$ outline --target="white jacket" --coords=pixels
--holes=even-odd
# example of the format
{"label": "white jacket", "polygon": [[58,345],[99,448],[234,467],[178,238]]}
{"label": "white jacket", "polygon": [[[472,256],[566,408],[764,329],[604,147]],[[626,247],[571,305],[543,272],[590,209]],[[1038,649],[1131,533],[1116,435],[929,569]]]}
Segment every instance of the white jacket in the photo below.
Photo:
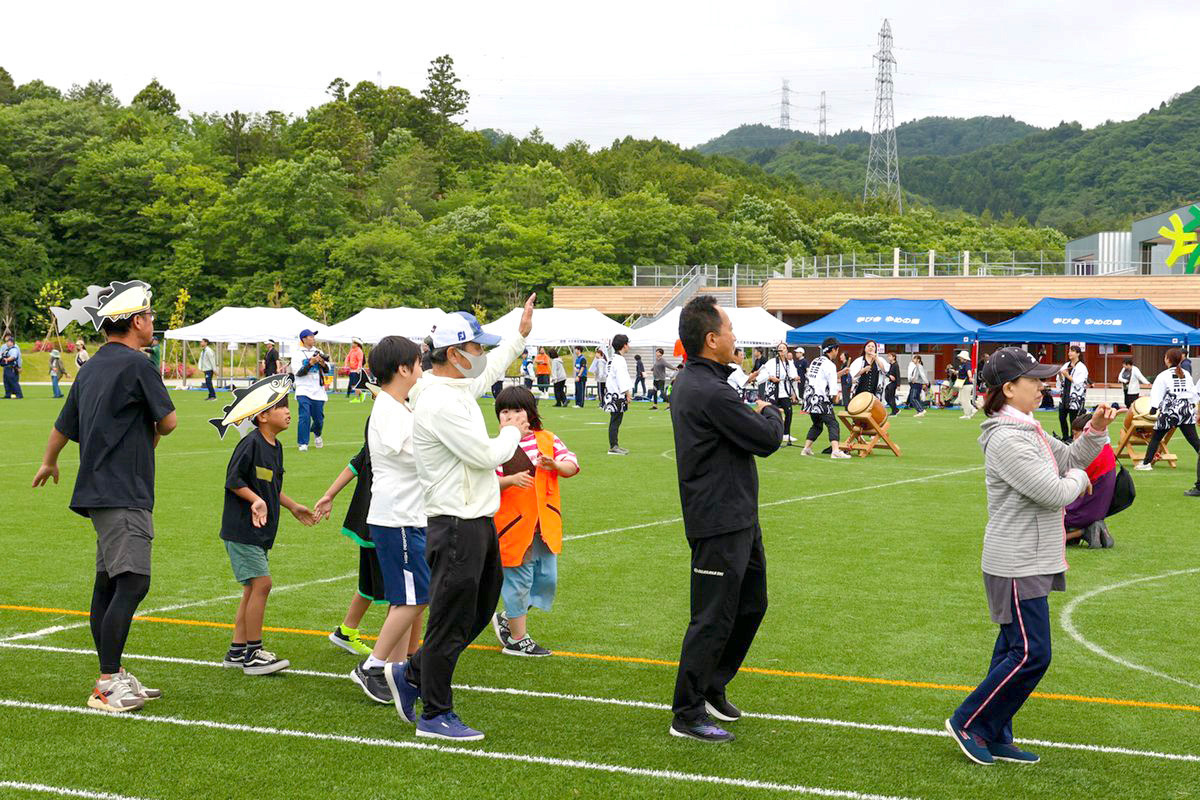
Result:
{"label": "white jacket", "polygon": [[522,352],[526,340],[519,335],[500,344],[487,354],[487,369],[476,379],[438,377],[431,373],[417,382],[409,396],[415,410],[413,439],[417,473],[425,496],[425,510],[428,517],[443,515],[471,519],[493,516],[499,508],[500,494],[496,469],[514,456],[521,434],[515,427],[502,428],[494,439],[489,436],[482,412],[477,401],[492,384],[503,376],[507,368]]}

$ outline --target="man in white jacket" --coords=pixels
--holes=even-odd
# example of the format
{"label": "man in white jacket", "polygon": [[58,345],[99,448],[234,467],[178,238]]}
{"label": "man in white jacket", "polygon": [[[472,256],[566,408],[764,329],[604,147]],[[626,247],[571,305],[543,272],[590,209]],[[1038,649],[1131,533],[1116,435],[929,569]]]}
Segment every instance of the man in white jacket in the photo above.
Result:
{"label": "man in white jacket", "polygon": [[502,576],[498,539],[492,518],[499,508],[500,494],[495,469],[512,458],[525,431],[514,425],[502,425],[496,438],[490,437],[477,399],[520,356],[531,328],[534,294],[526,302],[517,335],[485,356],[483,346],[501,344],[497,337],[484,333],[474,317],[462,311],[439,324],[432,337],[432,374],[419,381],[409,394],[414,407],[413,442],[417,473],[423,489],[428,521],[426,555],[430,568],[429,614],[424,643],[408,662],[400,688],[409,696],[398,699],[410,706],[418,687],[424,710],[417,722],[417,736],[458,741],[477,741],[485,734],[464,724],[453,711],[451,680],[458,656],[489,624],[501,592]]}

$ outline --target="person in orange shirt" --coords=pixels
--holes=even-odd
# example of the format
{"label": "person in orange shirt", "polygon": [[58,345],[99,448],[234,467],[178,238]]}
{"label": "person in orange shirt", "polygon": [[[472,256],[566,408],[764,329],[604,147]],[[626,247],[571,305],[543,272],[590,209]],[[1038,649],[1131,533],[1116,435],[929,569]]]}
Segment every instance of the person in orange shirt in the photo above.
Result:
{"label": "person in orange shirt", "polygon": [[494,518],[499,539],[503,574],[502,597],[505,610],[493,615],[493,627],[505,655],[539,657],[551,655],[551,651],[541,646],[527,634],[527,612],[535,607],[549,612],[555,595],[557,582],[557,556],[561,551],[563,521],[559,479],[572,477],[579,472],[578,458],[553,433],[543,429],[534,395],[524,387],[515,386],[503,389],[495,399],[495,410],[501,425],[514,424],[529,427],[512,459],[497,470],[501,492],[500,507]]}
{"label": "person in orange shirt", "polygon": [[364,358],[364,354],[361,341],[353,338],[351,348],[344,361],[344,365],[347,370],[348,381],[346,394],[347,398],[361,394],[361,389],[358,388],[362,382],[362,370]]}
{"label": "person in orange shirt", "polygon": [[534,360],[538,388],[540,392],[545,393],[549,391],[551,372],[552,372],[551,359],[544,348],[539,348]]}

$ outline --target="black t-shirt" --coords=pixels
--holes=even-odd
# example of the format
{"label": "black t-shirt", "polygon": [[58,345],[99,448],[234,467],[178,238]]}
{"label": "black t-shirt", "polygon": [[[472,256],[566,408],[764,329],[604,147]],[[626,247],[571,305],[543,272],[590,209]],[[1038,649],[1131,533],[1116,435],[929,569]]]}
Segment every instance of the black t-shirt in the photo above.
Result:
{"label": "black t-shirt", "polygon": [[278,351],[273,345],[264,356],[264,376],[270,376],[278,373]]}
{"label": "black t-shirt", "polygon": [[970,382],[970,366],[969,362],[963,362],[958,366],[957,373],[958,379],[966,382]]}
{"label": "black t-shirt", "polygon": [[372,542],[367,519],[372,496],[371,490],[373,475],[368,445],[364,443],[363,447],[350,461],[349,466],[356,476],[356,485],[343,522],[343,532],[363,544]]}
{"label": "black t-shirt", "polygon": [[[258,545],[269,549],[273,544],[277,531],[280,514],[280,496],[283,479],[283,447],[278,441],[273,445],[267,442],[256,427],[238,443],[232,454],[227,468],[220,538],[229,541]],[[267,508],[267,522],[261,527],[255,527],[252,521],[251,504],[235,494],[234,490],[247,487],[265,501]]]}
{"label": "black t-shirt", "polygon": [[169,394],[157,372],[143,353],[118,343],[111,342],[104,345],[80,367],[55,424],[56,430],[79,444],[80,462],[70,508],[86,517],[90,508],[134,508],[153,511],[155,466],[154,447],[155,425],[175,410]]}

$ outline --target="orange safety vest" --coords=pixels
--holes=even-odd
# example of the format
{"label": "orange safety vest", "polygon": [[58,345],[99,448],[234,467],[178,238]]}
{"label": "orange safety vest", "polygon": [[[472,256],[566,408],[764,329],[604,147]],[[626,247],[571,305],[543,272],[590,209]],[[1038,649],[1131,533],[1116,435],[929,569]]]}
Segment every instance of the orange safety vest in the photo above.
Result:
{"label": "orange safety vest", "polygon": [[[536,468],[534,487],[526,488],[511,486],[501,492],[500,508],[493,518],[499,538],[502,567],[519,567],[533,540],[535,531],[540,523],[540,535],[552,553],[561,553],[562,537],[562,517],[558,473]],[[539,453],[554,458],[554,436],[550,431],[534,431]]]}

